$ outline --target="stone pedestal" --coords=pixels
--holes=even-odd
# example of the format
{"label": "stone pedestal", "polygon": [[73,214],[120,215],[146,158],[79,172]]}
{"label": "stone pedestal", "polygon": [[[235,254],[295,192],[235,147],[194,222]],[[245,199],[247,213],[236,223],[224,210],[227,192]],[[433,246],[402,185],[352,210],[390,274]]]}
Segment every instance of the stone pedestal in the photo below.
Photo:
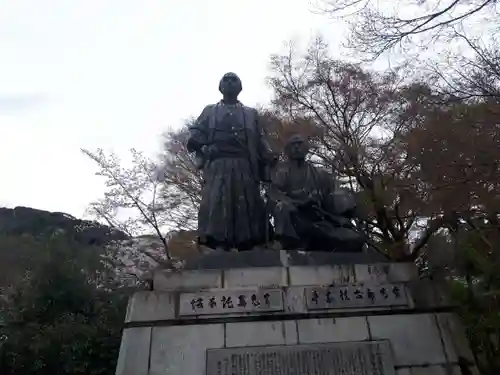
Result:
{"label": "stone pedestal", "polygon": [[324,265],[290,265],[281,253],[282,262],[275,266],[243,268],[195,269],[178,272],[157,271],[154,280],[154,291],[136,293],[129,302],[116,375],[219,375],[302,374],[460,375],[459,358],[469,363],[469,370],[476,374],[473,358],[460,325],[444,295],[432,284],[419,280],[413,264],[391,263]]}

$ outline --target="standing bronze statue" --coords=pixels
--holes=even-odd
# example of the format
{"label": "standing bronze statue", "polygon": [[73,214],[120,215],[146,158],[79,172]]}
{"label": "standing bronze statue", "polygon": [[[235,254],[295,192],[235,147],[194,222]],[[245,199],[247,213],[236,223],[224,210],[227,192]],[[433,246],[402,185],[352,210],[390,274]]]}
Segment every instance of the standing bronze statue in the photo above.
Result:
{"label": "standing bronze statue", "polygon": [[269,180],[269,163],[272,159],[270,151],[265,141],[256,110],[242,105],[238,100],[238,96],[242,90],[242,82],[235,73],[227,73],[220,79],[219,90],[224,96],[219,103],[206,106],[190,131],[187,147],[188,151],[195,152],[198,165],[203,171],[204,184],[198,218],[198,239],[199,243],[215,249],[228,250],[235,247],[239,250],[247,250],[266,242],[269,228],[269,224],[259,182]]}
{"label": "standing bronze statue", "polygon": [[285,249],[301,249],[315,251],[362,252],[364,242],[363,237],[355,231],[352,222],[356,206],[354,200],[348,191],[339,188],[332,175],[306,161],[306,156],[309,151],[309,143],[301,135],[293,135],[288,140],[285,146],[286,161],[279,163],[274,173],[270,195],[272,204],[276,239],[280,242]]}

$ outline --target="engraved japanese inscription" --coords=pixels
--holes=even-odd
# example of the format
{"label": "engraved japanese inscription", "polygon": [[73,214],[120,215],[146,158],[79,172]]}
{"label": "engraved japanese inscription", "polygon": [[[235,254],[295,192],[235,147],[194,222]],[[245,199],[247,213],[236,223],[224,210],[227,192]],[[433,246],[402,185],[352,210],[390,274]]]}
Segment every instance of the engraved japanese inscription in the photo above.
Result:
{"label": "engraved japanese inscription", "polygon": [[221,314],[248,312],[279,311],[283,311],[283,292],[279,289],[263,289],[261,290],[236,290],[190,293],[184,293],[180,295],[180,306],[179,315],[198,315]]}
{"label": "engraved japanese inscription", "polygon": [[334,287],[311,287],[305,289],[306,305],[309,310],[344,308],[363,308],[393,306],[408,306],[408,301],[406,287],[402,284],[392,284],[372,285],[367,284],[363,285],[353,285]]}
{"label": "engraved japanese inscription", "polygon": [[207,349],[207,375],[315,375],[319,374],[326,375],[344,374],[349,375],[394,375],[395,371],[389,341],[377,341],[375,342],[352,342],[285,346],[251,347],[224,349]]}

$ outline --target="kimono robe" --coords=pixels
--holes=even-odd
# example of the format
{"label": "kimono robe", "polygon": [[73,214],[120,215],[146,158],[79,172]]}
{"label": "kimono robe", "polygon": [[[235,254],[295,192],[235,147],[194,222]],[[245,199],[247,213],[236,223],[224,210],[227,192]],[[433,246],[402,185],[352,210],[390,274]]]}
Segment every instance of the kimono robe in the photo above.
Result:
{"label": "kimono robe", "polygon": [[198,217],[198,238],[200,243],[212,248],[221,247],[226,249],[233,248],[245,250],[266,242],[266,227],[268,221],[263,200],[260,193],[260,182],[265,179],[266,159],[270,153],[258,122],[258,115],[255,109],[244,106],[240,103],[229,105],[221,103],[207,106],[190,129],[190,134],[187,144],[188,151],[197,153],[203,173],[204,183]]}
{"label": "kimono robe", "polygon": [[364,242],[357,233],[352,230],[353,226],[351,222],[355,209],[355,203],[351,196],[337,187],[333,176],[307,162],[301,165],[287,161],[279,164],[273,176],[270,195],[272,203],[276,237],[288,248],[305,248],[309,250],[328,251],[361,251]]}

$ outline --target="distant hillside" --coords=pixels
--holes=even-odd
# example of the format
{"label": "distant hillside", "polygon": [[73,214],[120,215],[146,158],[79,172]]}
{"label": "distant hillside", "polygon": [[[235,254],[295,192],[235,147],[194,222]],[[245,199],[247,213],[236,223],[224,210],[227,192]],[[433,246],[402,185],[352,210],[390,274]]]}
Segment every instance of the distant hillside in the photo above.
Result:
{"label": "distant hillside", "polygon": [[102,245],[113,240],[124,240],[130,238],[124,233],[94,221],[82,220],[67,214],[58,212],[52,212],[26,207],[16,207],[12,209],[0,207],[0,234],[7,235],[19,235],[28,234],[35,237],[41,237],[50,236],[57,233],[62,233],[67,236],[84,245]]}

